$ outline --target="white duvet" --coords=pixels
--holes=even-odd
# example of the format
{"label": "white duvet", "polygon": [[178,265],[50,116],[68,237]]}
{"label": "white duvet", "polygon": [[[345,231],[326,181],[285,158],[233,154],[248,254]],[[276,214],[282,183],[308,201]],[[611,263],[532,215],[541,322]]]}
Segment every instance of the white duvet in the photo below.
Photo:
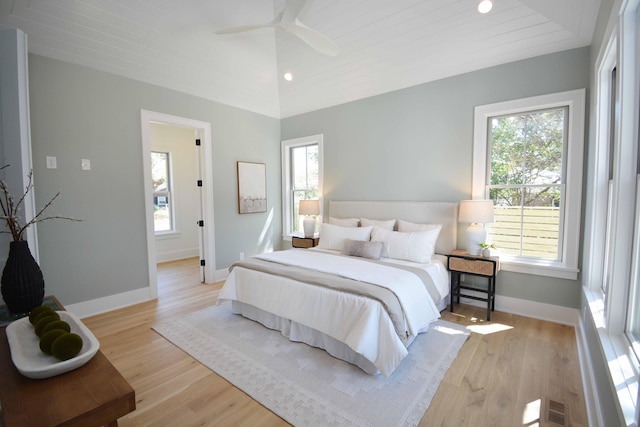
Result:
{"label": "white duvet", "polygon": [[[387,312],[378,301],[354,294],[308,284],[239,267],[234,267],[219,294],[219,302],[226,300],[236,300],[312,328],[339,340],[371,362],[385,376],[390,375],[407,354],[407,349],[397,334]],[[307,268],[387,287],[397,295],[402,305],[410,337],[409,342],[420,332],[427,329],[429,324],[441,316],[419,277],[410,272],[352,257],[343,257],[311,250],[289,250],[260,255],[259,258],[285,264]]]}

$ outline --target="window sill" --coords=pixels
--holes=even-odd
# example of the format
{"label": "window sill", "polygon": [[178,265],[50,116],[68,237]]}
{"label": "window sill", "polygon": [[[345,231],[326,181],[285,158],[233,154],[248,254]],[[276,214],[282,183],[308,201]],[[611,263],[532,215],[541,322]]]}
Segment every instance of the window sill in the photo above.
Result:
{"label": "window sill", "polygon": [[599,341],[608,367],[608,373],[611,381],[615,388],[618,405],[627,425],[634,425],[638,394],[638,383],[640,379],[638,362],[631,346],[624,334],[611,334],[607,331],[604,310],[604,301],[601,293],[584,288],[584,292],[588,305],[595,327],[598,332]]}
{"label": "window sill", "polygon": [[519,273],[564,279],[571,280],[577,280],[579,271],[577,268],[568,267],[564,264],[559,262],[538,260],[526,262],[521,260],[519,260],[497,253],[496,255],[500,256],[500,266],[502,271],[507,271]]}

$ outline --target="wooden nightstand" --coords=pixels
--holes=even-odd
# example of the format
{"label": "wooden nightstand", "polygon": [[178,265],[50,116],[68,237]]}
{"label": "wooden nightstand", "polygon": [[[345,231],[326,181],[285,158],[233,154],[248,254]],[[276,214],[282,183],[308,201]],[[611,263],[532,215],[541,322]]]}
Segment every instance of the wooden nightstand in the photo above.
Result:
{"label": "wooden nightstand", "polygon": [[[499,258],[494,256],[488,258],[469,254],[463,250],[454,250],[448,257],[448,268],[451,274],[450,295],[451,299],[450,310],[453,313],[454,299],[459,305],[461,296],[472,299],[487,302],[487,320],[490,321],[491,313],[495,308],[495,292],[496,276],[500,269]],[[466,274],[475,276],[486,277],[488,281],[486,288],[476,285],[464,285],[460,283],[460,274]],[[486,293],[488,297],[466,294],[462,294],[460,290],[469,290],[478,293]]]}
{"label": "wooden nightstand", "polygon": [[317,246],[319,241],[319,237],[308,237],[292,236],[292,247],[297,248],[309,248]]}

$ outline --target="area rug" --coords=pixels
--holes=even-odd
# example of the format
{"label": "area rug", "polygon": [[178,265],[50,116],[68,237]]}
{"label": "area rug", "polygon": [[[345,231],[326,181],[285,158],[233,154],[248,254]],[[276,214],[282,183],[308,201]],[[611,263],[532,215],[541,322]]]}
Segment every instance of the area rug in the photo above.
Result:
{"label": "area rug", "polygon": [[231,313],[229,302],[219,306],[207,308],[175,320],[156,325],[153,329],[203,364],[223,377],[288,422],[296,426],[340,425],[359,426],[413,426],[418,425],[438,388],[439,384],[470,333],[464,327],[441,320],[435,322],[427,332],[419,335],[410,347],[409,354],[389,377],[367,375],[357,367],[333,357],[324,351],[301,343],[291,342],[278,331],[269,330],[260,324]]}

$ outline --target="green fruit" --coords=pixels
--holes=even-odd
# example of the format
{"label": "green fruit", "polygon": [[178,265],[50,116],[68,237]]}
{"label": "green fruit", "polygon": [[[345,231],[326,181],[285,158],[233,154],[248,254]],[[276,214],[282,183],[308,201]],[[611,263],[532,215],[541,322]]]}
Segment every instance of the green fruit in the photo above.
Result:
{"label": "green fruit", "polygon": [[39,306],[30,311],[29,320],[31,324],[35,324],[35,320],[38,315],[44,312],[54,312],[54,311],[51,307],[47,306]]}
{"label": "green fruit", "polygon": [[41,337],[45,335],[48,332],[52,330],[59,329],[63,330],[66,332],[70,332],[70,326],[67,322],[60,320],[56,320],[58,321],[49,322],[44,328],[41,333]]}
{"label": "green fruit", "polygon": [[54,311],[44,311],[35,316],[33,324],[36,325],[40,319],[45,318],[43,317],[53,316],[57,318],[58,319],[60,318],[58,313]]}
{"label": "green fruit", "polygon": [[38,316],[35,325],[35,330],[34,328],[35,334],[39,337],[40,337],[45,326],[52,322],[57,321],[59,320],[59,316],[55,312],[56,316],[52,315],[53,314],[42,315]]}
{"label": "green fruit", "polygon": [[62,329],[54,329],[43,334],[40,340],[39,344],[41,351],[49,355],[53,354],[51,348],[53,343],[56,339],[62,335],[69,333]]}
{"label": "green fruit", "polygon": [[76,356],[82,348],[83,342],[82,338],[78,335],[73,333],[68,333],[60,336],[54,340],[51,349],[52,355],[60,360],[67,360]]}

